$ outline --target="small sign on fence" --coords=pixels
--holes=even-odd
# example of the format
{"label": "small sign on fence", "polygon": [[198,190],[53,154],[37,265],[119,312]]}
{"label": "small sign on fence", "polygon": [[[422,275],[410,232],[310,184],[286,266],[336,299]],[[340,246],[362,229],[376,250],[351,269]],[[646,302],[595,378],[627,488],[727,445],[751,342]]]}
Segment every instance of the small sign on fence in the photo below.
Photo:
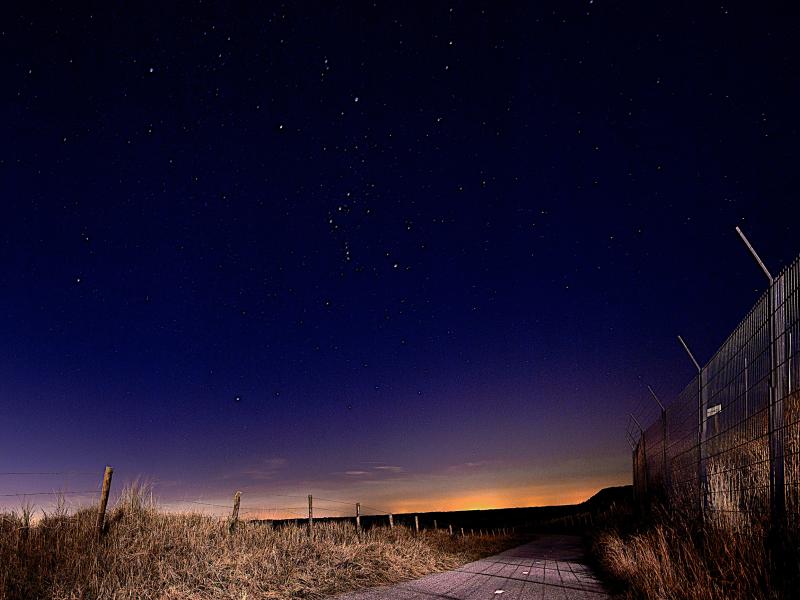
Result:
{"label": "small sign on fence", "polygon": [[707,418],[709,418],[721,412],[722,408],[721,404],[717,404],[715,405],[707,408]]}

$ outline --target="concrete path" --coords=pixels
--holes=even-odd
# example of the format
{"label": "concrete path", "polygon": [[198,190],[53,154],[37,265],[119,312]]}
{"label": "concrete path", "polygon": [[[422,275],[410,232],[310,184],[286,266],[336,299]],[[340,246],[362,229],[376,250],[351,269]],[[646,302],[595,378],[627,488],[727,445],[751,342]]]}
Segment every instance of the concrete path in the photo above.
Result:
{"label": "concrete path", "polygon": [[539,536],[533,541],[491,557],[467,564],[456,570],[427,576],[421,579],[390,586],[368,589],[336,596],[336,600],[410,600],[414,599],[479,600],[600,600],[610,598],[586,563],[579,537],[573,536],[548,534]]}

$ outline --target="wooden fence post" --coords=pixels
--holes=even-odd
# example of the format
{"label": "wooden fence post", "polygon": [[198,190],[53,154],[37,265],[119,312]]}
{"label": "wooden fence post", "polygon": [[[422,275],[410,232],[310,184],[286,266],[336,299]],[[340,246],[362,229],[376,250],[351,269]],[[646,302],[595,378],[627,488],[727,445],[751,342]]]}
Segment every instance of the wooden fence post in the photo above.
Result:
{"label": "wooden fence post", "polygon": [[394,523],[393,516],[390,512],[388,516],[389,521],[389,525],[390,529],[393,529],[394,527]]}
{"label": "wooden fence post", "polygon": [[233,533],[237,525],[239,512],[241,492],[237,491],[234,496],[233,508],[230,522],[229,527],[229,532]]}
{"label": "wooden fence post", "polygon": [[418,515],[415,515],[414,519],[415,525],[415,533],[419,533],[419,520]]}
{"label": "wooden fence post", "polygon": [[464,535],[464,529],[462,526],[460,529],[461,537],[464,537],[465,533]]}
{"label": "wooden fence post", "polygon": [[434,530],[438,530],[438,524],[436,519],[434,519]]}
{"label": "wooden fence post", "polygon": [[98,511],[98,515],[96,525],[96,535],[99,540],[102,536],[104,531],[105,517],[113,471],[113,470],[110,466],[106,466],[103,479],[101,495]]}
{"label": "wooden fence post", "polygon": [[360,507],[360,503],[356,503],[356,527],[357,531],[361,531]]}
{"label": "wooden fence post", "polygon": [[451,523],[449,526],[449,533],[451,537],[453,534],[453,527]]}
{"label": "wooden fence post", "polygon": [[308,496],[308,535],[313,537],[313,499],[311,493]]}

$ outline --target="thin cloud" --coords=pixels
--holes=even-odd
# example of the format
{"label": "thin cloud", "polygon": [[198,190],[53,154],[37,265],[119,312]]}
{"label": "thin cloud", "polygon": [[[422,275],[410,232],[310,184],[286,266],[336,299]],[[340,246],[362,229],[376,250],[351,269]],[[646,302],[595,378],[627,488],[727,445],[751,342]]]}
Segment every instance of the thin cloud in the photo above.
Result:
{"label": "thin cloud", "polygon": [[451,473],[462,473],[480,471],[488,467],[493,467],[498,468],[503,467],[505,463],[499,460],[476,460],[474,461],[470,461],[449,466],[446,470]]}
{"label": "thin cloud", "polygon": [[372,467],[376,470],[393,473],[404,473],[405,469],[400,466],[383,465],[379,466]]}
{"label": "thin cloud", "polygon": [[272,479],[281,471],[286,469],[288,462],[285,458],[276,457],[263,460],[254,466],[246,469],[240,472],[239,476],[255,481],[267,480]]}

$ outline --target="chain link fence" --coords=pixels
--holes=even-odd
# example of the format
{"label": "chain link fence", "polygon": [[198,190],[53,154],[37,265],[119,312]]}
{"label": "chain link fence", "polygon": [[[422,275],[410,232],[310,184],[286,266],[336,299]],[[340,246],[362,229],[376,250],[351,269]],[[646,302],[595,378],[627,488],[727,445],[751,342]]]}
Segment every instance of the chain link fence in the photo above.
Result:
{"label": "chain link fence", "polygon": [[660,414],[642,430],[637,426],[632,432],[634,490],[639,502],[666,501],[670,506],[735,521],[749,515],[767,515],[777,524],[797,527],[800,516],[800,390],[797,346],[800,339],[800,262],[800,258],[774,278],[770,277],[769,288],[705,366],[698,365],[698,374]]}

